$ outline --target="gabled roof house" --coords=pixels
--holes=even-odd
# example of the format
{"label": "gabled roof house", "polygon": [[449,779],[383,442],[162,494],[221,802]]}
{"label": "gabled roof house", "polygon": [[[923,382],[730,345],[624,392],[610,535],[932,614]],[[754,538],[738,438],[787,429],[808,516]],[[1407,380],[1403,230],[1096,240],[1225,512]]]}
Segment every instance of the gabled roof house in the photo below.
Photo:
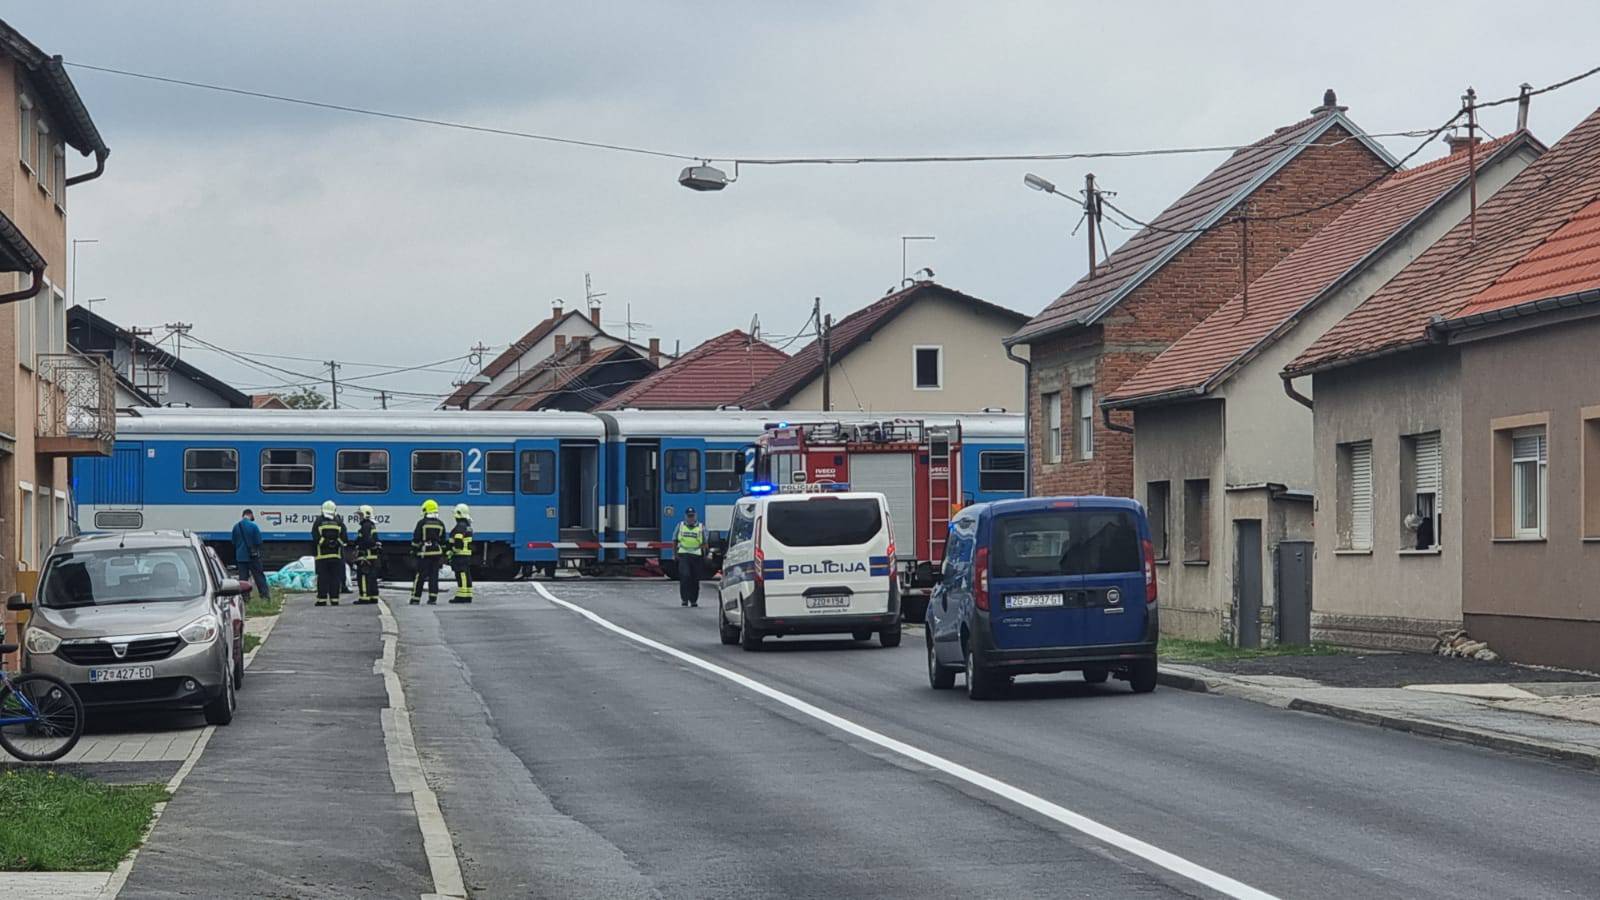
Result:
{"label": "gabled roof house", "polygon": [[733,329],[706,341],[637,382],[625,388],[597,408],[602,409],[714,409],[734,402],[788,361],[787,354],[739,329]]}

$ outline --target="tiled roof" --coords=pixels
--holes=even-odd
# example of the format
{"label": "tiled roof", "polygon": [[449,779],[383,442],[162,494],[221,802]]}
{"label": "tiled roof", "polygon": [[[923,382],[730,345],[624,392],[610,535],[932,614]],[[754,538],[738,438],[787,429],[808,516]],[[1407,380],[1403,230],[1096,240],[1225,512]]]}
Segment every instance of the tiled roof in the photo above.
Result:
{"label": "tiled roof", "polygon": [[1530,253],[1453,316],[1459,318],[1509,309],[1527,302],[1565,296],[1600,287],[1600,200],[1595,200],[1581,210]]}
{"label": "tiled roof", "polygon": [[[570,311],[563,314],[554,314],[538,323],[521,338],[511,344],[486,365],[480,373],[492,379],[499,376],[522,356],[546,337],[559,325],[572,316],[581,316],[577,311]],[[442,404],[440,408],[460,408],[462,403],[475,395],[484,385],[466,383],[459,386]]]}
{"label": "tiled roof", "polygon": [[[620,343],[607,347],[589,350],[587,359],[584,358],[584,344],[580,341],[561,353],[552,355],[497,391],[475,409],[532,410],[540,408],[549,398],[570,388],[599,367],[625,361],[624,357],[639,357],[632,345]],[[592,398],[597,404],[606,398],[597,396]]]}
{"label": "tiled roof", "polygon": [[276,394],[266,393],[268,394],[254,394],[250,395],[251,405],[253,409],[287,409],[288,407],[281,398]]}
{"label": "tiled roof", "polygon": [[[1251,145],[1237,151],[1158,216],[1152,223],[1119,247],[1095,273],[1083,277],[1010,338],[1009,343],[1023,343],[1063,329],[1091,324],[1199,235],[1184,230],[1201,228],[1219,219],[1252,192],[1264,180],[1292,160],[1308,143],[1316,141],[1329,129],[1337,125],[1365,140],[1363,132],[1341,114],[1337,107],[1327,107],[1308,118],[1279,130]],[[1381,155],[1387,158],[1380,147],[1369,143]]]}
{"label": "tiled roof", "polygon": [[767,343],[752,340],[749,334],[739,329],[733,329],[700,344],[683,356],[615,395],[601,405],[599,409],[642,408],[711,409],[719,405],[732,403],[788,360],[788,355]]}
{"label": "tiled roof", "polygon": [[[1321,300],[1335,287],[1362,269],[1374,252],[1407,230],[1407,226],[1453,190],[1465,185],[1468,153],[1464,151],[1388,177],[1338,217],[1249,285],[1248,293],[1237,294],[1108,396],[1105,402],[1114,405],[1169,395],[1194,395],[1214,389],[1235,367],[1286,332],[1296,318]],[[1504,151],[1533,141],[1522,132],[1476,148],[1479,170]]]}
{"label": "tiled roof", "polygon": [[[845,356],[918,299],[932,295],[940,295],[977,306],[1014,319],[1019,324],[1026,320],[1025,315],[929,281],[918,281],[877,301],[833,324],[831,353],[835,361]],[[813,341],[778,367],[765,379],[734,402],[748,409],[766,408],[785,401],[822,374],[822,356],[819,342]]]}
{"label": "tiled roof", "polygon": [[1436,316],[1450,316],[1468,305],[1600,195],[1600,110],[1594,112],[1478,209],[1475,241],[1466,220],[1459,224],[1303,352],[1285,371],[1300,374],[1427,343],[1429,322]]}

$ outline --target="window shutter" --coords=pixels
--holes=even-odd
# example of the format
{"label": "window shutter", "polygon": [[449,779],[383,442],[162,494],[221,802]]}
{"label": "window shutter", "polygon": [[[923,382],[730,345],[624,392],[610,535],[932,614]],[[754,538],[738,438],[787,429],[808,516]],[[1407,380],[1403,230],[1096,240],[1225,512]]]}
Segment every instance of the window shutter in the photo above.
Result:
{"label": "window shutter", "polygon": [[1514,437],[1513,452],[1513,459],[1536,459],[1542,463],[1547,461],[1547,454],[1546,435],[1541,432],[1536,434],[1527,434]]}
{"label": "window shutter", "polygon": [[1362,443],[1351,446],[1351,542],[1353,549],[1372,549],[1373,535],[1372,507],[1373,503],[1372,468],[1372,444]]}
{"label": "window shutter", "polygon": [[1415,489],[1417,493],[1433,493],[1435,497],[1435,509],[1442,509],[1442,455],[1440,435],[1435,433],[1418,436],[1415,440]]}

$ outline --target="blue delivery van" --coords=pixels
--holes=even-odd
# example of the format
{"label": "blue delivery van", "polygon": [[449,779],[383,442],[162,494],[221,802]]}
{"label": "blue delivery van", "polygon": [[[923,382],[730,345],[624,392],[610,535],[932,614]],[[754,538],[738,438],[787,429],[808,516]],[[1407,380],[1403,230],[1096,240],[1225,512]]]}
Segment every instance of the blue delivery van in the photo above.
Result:
{"label": "blue delivery van", "polygon": [[980,700],[1001,692],[1017,674],[1081,671],[1086,682],[1101,683],[1113,675],[1128,682],[1137,694],[1152,691],[1156,684],[1159,625],[1153,548],[1145,512],[1133,499],[1105,497],[1050,497],[995,501],[966,507],[952,522],[942,577],[931,597],[926,620],[928,678],[933,689],[952,689],[957,672],[964,672],[968,695]]}

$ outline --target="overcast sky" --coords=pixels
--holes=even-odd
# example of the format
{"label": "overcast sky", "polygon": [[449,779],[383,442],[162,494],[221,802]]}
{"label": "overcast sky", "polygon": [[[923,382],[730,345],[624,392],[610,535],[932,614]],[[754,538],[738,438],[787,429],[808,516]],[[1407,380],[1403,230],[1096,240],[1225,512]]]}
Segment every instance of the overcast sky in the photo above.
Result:
{"label": "overcast sky", "polygon": [[[197,337],[242,351],[406,366],[460,355],[476,342],[502,347],[548,313],[554,297],[581,308],[587,271],[619,331],[626,305],[669,350],[759,319],[768,334],[796,333],[816,296],[838,318],[899,283],[902,234],[938,237],[910,247],[910,268],[929,266],[945,284],[1031,315],[1083,274],[1087,257],[1074,206],[1021,185],[1027,170],[1075,188],[1090,170],[1131,214],[1151,217],[1222,159],[1217,155],[1078,162],[747,168],[723,193],[694,194],[675,184],[681,162],[373,119],[77,70],[72,75],[112,152],[106,177],[72,190],[68,236],[100,241],[79,247],[77,298],[110,297],[95,310],[124,326],[190,321]],[[74,61],[428,117],[710,156],[1036,153],[1247,143],[1304,116],[1331,86],[1356,122],[1372,133],[1429,128],[1450,117],[1469,83],[1486,99],[1514,94],[1520,82],[1544,85],[1593,66],[1600,8],[1591,3],[1339,3],[1297,15],[1283,2],[1069,3],[1065,2],[735,3],[225,2],[72,2],[11,8],[5,18],[47,51]],[[1600,103],[1600,76],[1535,100],[1530,127],[1549,144]],[[458,364],[365,382],[367,386],[447,394]],[[265,388],[273,378],[197,349],[184,356],[244,388]],[[1514,105],[1485,112],[1491,134],[1511,130]],[[1383,140],[1400,157],[1416,139]],[[314,364],[276,360],[289,370],[314,371]]]}

